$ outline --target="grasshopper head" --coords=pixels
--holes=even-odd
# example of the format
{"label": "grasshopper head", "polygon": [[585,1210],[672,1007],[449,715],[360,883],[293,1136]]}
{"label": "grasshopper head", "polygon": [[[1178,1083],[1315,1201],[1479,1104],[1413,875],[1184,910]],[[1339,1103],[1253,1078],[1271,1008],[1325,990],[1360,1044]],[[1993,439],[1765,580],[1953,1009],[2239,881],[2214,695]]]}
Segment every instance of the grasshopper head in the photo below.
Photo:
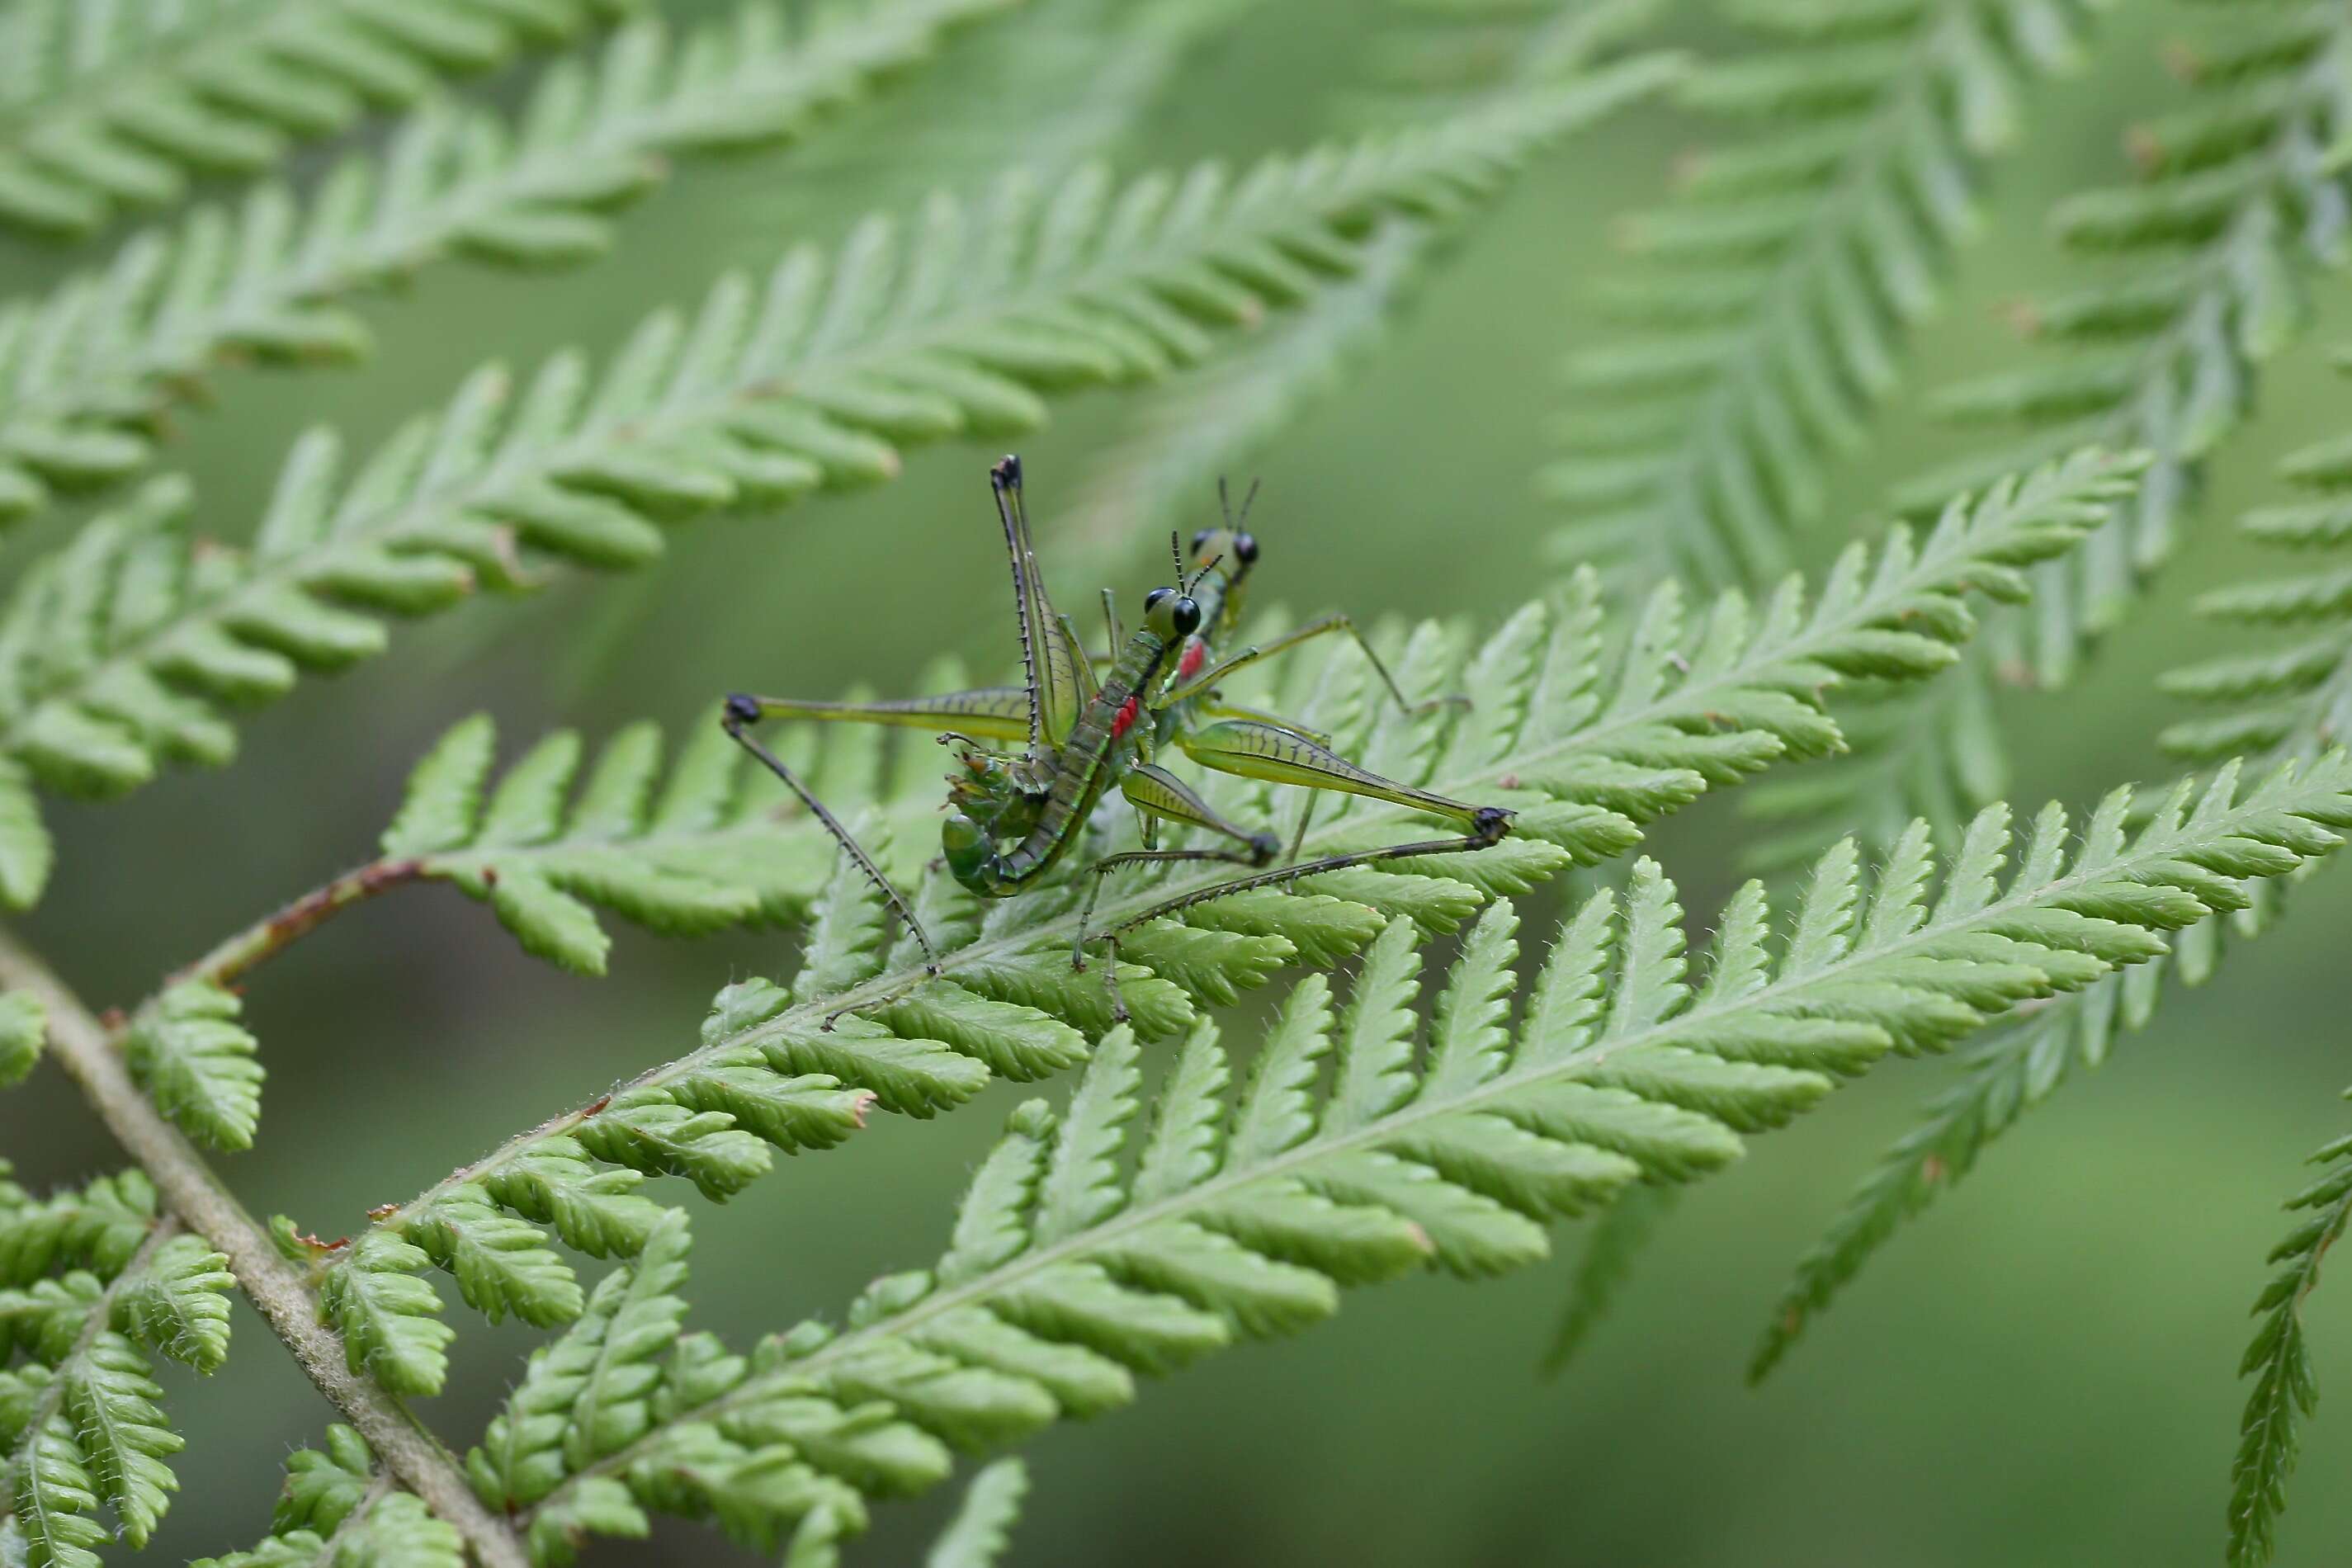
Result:
{"label": "grasshopper head", "polygon": [[1144,620],[1149,630],[1164,643],[1172,645],[1189,637],[1201,626],[1202,616],[1201,606],[1192,597],[1176,588],[1163,586],[1151,591],[1144,599]]}

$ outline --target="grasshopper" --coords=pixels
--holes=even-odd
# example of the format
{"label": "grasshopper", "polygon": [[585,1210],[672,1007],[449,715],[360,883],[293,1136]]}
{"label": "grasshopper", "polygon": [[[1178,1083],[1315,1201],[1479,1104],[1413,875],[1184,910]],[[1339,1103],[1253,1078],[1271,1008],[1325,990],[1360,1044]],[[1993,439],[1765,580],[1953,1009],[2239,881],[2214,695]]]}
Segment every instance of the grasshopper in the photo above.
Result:
{"label": "grasshopper", "polygon": [[[843,703],[734,694],[723,700],[724,729],[792,790],[866,875],[926,952],[928,973],[939,973],[938,952],[906,899],[803,781],[750,731],[767,717],[929,729],[957,752],[941,837],[943,863],[961,887],[982,898],[1013,897],[1040,884],[1079,840],[1097,806],[1114,784],[1138,815],[1143,847],[1095,859],[1073,948],[1073,967],[1085,969],[1087,947],[1099,942],[1116,952],[1118,935],[1151,920],[1232,894],[1369,862],[1489,847],[1510,832],[1511,811],[1452,800],[1379,775],[1335,753],[1325,737],[1277,716],[1223,703],[1216,686],[1233,672],[1320,637],[1344,633],[1362,649],[1394,700],[1410,707],[1386,667],[1347,616],[1331,615],[1219,659],[1213,649],[1233,632],[1259,547],[1240,516],[1193,536],[1191,563],[1176,549],[1176,581],[1145,595],[1141,625],[1122,635],[1110,590],[1102,595],[1110,643],[1100,673],[1069,618],[1052,606],[1032,542],[1019,458],[1008,455],[989,470],[1009,558],[1024,681],[907,700]],[[1273,865],[1283,847],[1273,835],[1228,821],[1154,756],[1171,749],[1202,766],[1243,778],[1370,796],[1462,824],[1460,835],[1297,860],[1308,816],[1303,812],[1286,864]],[[1103,880],[1120,868],[1177,861],[1225,861],[1251,872],[1170,899],[1097,931],[1090,927]],[[1160,848],[1156,836],[1162,822],[1202,829],[1223,841],[1218,847]]]}

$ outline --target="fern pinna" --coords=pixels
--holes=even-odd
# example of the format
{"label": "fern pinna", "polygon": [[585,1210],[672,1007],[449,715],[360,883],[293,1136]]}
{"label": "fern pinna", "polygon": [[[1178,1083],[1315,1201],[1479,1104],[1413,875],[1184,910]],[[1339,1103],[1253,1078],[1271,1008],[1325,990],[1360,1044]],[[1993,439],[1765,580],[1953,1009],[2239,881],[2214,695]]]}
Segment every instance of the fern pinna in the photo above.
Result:
{"label": "fern pinna", "polygon": [[73,0],[22,0],[0,15],[0,224],[49,233],[86,234],[121,208],[163,205],[182,196],[193,174],[254,174],[278,163],[292,144],[341,132],[372,106],[415,100],[449,76],[487,70],[525,47],[549,46],[627,10],[628,0],[217,0],[174,5],[82,5]]}
{"label": "fern pinna", "polygon": [[[425,1270],[438,1265],[479,1311],[547,1326],[590,1321],[595,1302],[554,1242],[599,1257],[640,1258],[677,1234],[678,1216],[645,1190],[648,1176],[683,1175],[713,1198],[740,1190],[784,1152],[838,1143],[880,1110],[923,1117],[965,1102],[994,1074],[1037,1079],[1101,1056],[1087,1041],[1109,1026],[1101,987],[1069,969],[1070,896],[1036,895],[979,916],[936,875],[921,883],[922,914],[953,943],[935,981],[904,938],[892,946],[866,879],[821,853],[810,824],[787,818],[769,826],[785,874],[768,881],[735,859],[681,873],[678,837],[769,810],[703,742],[653,796],[657,754],[642,730],[611,745],[576,793],[577,746],[562,737],[535,748],[492,789],[488,726],[468,722],[423,763],[385,846],[401,876],[358,874],[203,958],[124,1021],[120,1043],[36,969],[7,970],[14,993],[50,1000],[49,1049],[100,1096],[119,1135],[156,1163],[181,1203],[214,1215],[220,1197],[162,1117],[197,1141],[233,1150],[254,1136],[257,1048],[226,988],[312,923],[374,892],[440,876],[490,898],[509,878],[533,890],[498,908],[530,945],[577,958],[590,900],[643,919],[687,905],[713,917],[810,910],[806,955],[792,988],[750,981],[720,994],[699,1048],[512,1141],[332,1246],[281,1223],[271,1240],[237,1228],[237,1276],[282,1334],[299,1336],[383,1466],[377,1489],[411,1488],[478,1552],[501,1562],[498,1525],[454,1500],[388,1400],[440,1387],[451,1333]],[[1646,821],[1786,755],[1837,744],[1822,700],[1845,674],[1940,668],[1972,626],[1963,592],[2015,593],[2024,566],[2066,546],[2127,486],[2131,464],[2091,453],[1956,507],[1930,536],[1850,552],[1809,607],[1794,582],[1757,612],[1732,594],[1688,628],[1671,588],[1654,596],[1622,652],[1611,656],[1593,579],[1516,616],[1473,655],[1434,626],[1413,632],[1400,665],[1430,691],[1473,679],[1488,700],[1465,715],[1442,706],[1412,717],[1368,700],[1368,673],[1352,649],[1298,662],[1291,707],[1399,778],[1475,781],[1512,794],[1541,837],[1398,874],[1360,868],[1301,888],[1212,904],[1137,933],[1125,990],[1138,1023],[1117,1048],[1192,1030],[1199,1003],[1224,1000],[1299,957],[1327,966],[1378,940],[1407,952],[1415,931],[1455,929],[1491,894],[1517,890],[1570,863],[1621,854]],[[1310,851],[1410,829],[1410,813],[1356,803],[1314,826]],[[886,791],[868,774],[862,795],[886,805],[856,829],[874,837],[929,763]],[[846,789],[880,759],[863,737],[838,748]],[[397,1531],[424,1520],[404,1504],[383,1517]],[[1165,881],[1115,895],[1143,901],[1183,884]]]}
{"label": "fern pinna", "polygon": [[1097,168],[1067,181],[1049,200],[1014,180],[974,213],[943,198],[926,207],[911,242],[881,220],[861,227],[832,262],[810,247],[793,252],[759,289],[743,277],[722,279],[690,321],[667,310],[648,319],[599,378],[579,354],[558,355],[518,390],[497,366],[472,375],[442,412],[410,422],[347,479],[340,440],[322,429],[297,443],[249,552],[189,550],[186,487],[167,478],[25,574],[0,628],[0,647],[13,647],[0,698],[0,893],[21,905],[38,896],[50,853],[28,786],[110,795],[144,784],[164,759],[220,760],[233,742],[218,705],[277,697],[306,668],[339,668],[384,647],[383,615],[418,616],[446,608],[480,586],[522,587],[546,558],[607,567],[639,566],[662,552],[661,523],[726,509],[776,509],[814,490],[877,482],[898,472],[900,445],[965,431],[1029,428],[1045,416],[1039,387],[1150,378],[1212,353],[1220,334],[1360,265],[1361,229],[1384,213],[1456,217],[1530,149],[1644,88],[1655,74],[1631,67],[1611,77],[1526,93],[1452,125],[1262,163],[1237,182],[1214,166],[1117,186]]}
{"label": "fern pinna", "polygon": [[[150,1355],[167,1356],[209,1373],[225,1361],[230,1338],[227,1260],[159,1209],[153,1187],[136,1170],[37,1200],[0,1173],[0,1439],[7,1446],[0,1489],[11,1512],[0,1524],[0,1550],[12,1561],[81,1568],[99,1563],[93,1549],[120,1535],[143,1546],[179,1483],[163,1461],[182,1445],[161,1414]],[[94,1517],[102,1504],[116,1520],[111,1531]]]}
{"label": "fern pinna", "polygon": [[583,1534],[645,1532],[648,1510],[708,1515],[751,1543],[770,1546],[807,1510],[855,1517],[866,1500],[920,1489],[947,1472],[952,1455],[1127,1402],[1137,1373],[1160,1373],[1242,1336],[1294,1331],[1331,1312],[1339,1289],[1430,1265],[1475,1277],[1526,1265],[1546,1253],[1544,1221],[1606,1203],[1631,1182],[1685,1182],[1738,1157],[1741,1134],[1779,1126],[1887,1051],[1940,1051],[1998,1013],[2162,952],[2159,932],[2200,920],[2233,879],[2283,873],[2352,826],[2352,763],[2334,754],[2307,770],[2175,792],[2132,834],[2126,792],[2104,803],[2073,849],[2063,811],[2039,813],[2007,879],[2009,814],[1993,807],[1971,823],[1937,889],[1927,831],[1915,830],[1867,890],[1850,842],[1817,865],[1784,942],[1777,942],[1761,884],[1743,888],[1720,917],[1701,984],[1686,983],[1682,916],[1672,882],[1644,858],[1623,893],[1588,900],[1564,925],[1512,1028],[1518,918],[1507,899],[1477,917],[1419,1039],[1417,929],[1396,920],[1371,944],[1345,1008],[1312,976],[1287,997],[1238,1097],[1213,1025],[1192,1027],[1142,1123],[1143,1048],[1131,1029],[1103,1036],[1063,1114],[1027,1101],[975,1176],[944,1254],[931,1268],[877,1279],[835,1326],[807,1323],[740,1357],[683,1328],[684,1226],[663,1221],[638,1263],[607,1279],[587,1314],[534,1363],[468,1465],[478,1488],[527,1521],[538,1561],[568,1562]]}
{"label": "fern pinna", "polygon": [[[2232,653],[2169,672],[2160,682],[2166,690],[2210,710],[2167,728],[2158,739],[2166,752],[2192,764],[2215,764],[2243,755],[2263,765],[2315,758],[2334,742],[2352,680],[2352,618],[2345,608],[2347,571],[2316,567],[2352,538],[2345,521],[2352,472],[2339,439],[2292,453],[2282,464],[2282,477],[2310,499],[2250,510],[2242,526],[2252,538],[2305,557],[2293,570],[2209,589],[2195,604],[2200,616],[2225,626],[2292,634],[2277,647]],[[2165,970],[2154,965],[2093,988],[2078,1003],[2051,1007],[1989,1040],[1961,1061],[1961,1079],[1930,1106],[1921,1122],[1887,1153],[1800,1269],[1759,1354],[1759,1372],[1907,1216],[1919,1212],[1969,1172],[1984,1147],[2082,1066],[2101,1064],[2119,1030],[2139,1028],[2154,1015]],[[2182,933],[2174,967],[2189,984],[2204,981],[2221,959],[2225,929],[2242,937],[2257,934],[2275,910],[2275,899],[2256,893],[2229,917]]]}
{"label": "fern pinna", "polygon": [[1826,7],[1797,0],[1750,0],[1737,15],[1766,36],[1762,46],[1696,69],[1677,91],[1689,106],[1742,122],[1740,139],[1686,157],[1677,203],[1632,216],[1619,241],[1644,259],[1641,272],[1609,281],[1601,309],[1628,321],[1628,336],[1577,351],[1567,366],[1574,397],[1559,426],[1567,450],[1539,481],[1571,518],[1553,542],[1561,562],[1599,561],[1640,588],[1675,574],[1709,587],[1750,583],[1787,569],[1790,532],[1822,510],[1829,457],[1859,444],[1874,406],[1895,387],[1904,337],[1936,304],[1945,260],[1979,228],[1979,168],[2014,142],[2026,79],[2074,63],[2095,5],[1952,0]]}
{"label": "fern pinna", "polygon": [[0,305],[0,521],[40,510],[57,490],[87,490],[121,481],[154,460],[168,414],[220,369],[248,359],[290,367],[349,361],[367,353],[371,337],[353,298],[369,288],[402,283],[446,255],[533,269],[587,262],[611,247],[615,211],[662,182],[675,156],[787,143],[858,98],[879,75],[908,67],[950,28],[1003,6],[1008,0],[893,0],[855,12],[824,12],[803,28],[762,4],[677,38],[654,16],[632,23],[611,38],[593,70],[573,60],[549,68],[518,124],[431,101],[402,121],[383,154],[342,161],[305,200],[277,182],[256,185],[234,212],[202,207],[169,232],[149,232],[124,245],[103,270],[72,279],[43,298]]}
{"label": "fern pinna", "polygon": [[[1988,1147],[2081,1068],[2102,1065],[2120,1033],[2144,1027],[2155,1015],[2168,971],[2189,985],[2208,981],[2225,954],[2225,938],[2258,935],[2280,911],[2276,889],[2251,888],[2234,908],[2179,934],[2171,960],[2109,978],[1990,1037],[1958,1058],[1957,1080],[1931,1100],[1916,1125],[1885,1152],[1798,1268],[1759,1343],[1752,1371],[1769,1372],[1801,1331],[1899,1229],[1970,1173]],[[2249,510],[2240,526],[2252,539],[2302,558],[2290,569],[2211,588],[2195,601],[2199,615],[2221,626],[2281,634],[2276,646],[2231,653],[2168,672],[2159,684],[2207,712],[2168,727],[2158,739],[2166,752],[2195,765],[2249,756],[2259,765],[2313,761],[2340,736],[2352,678],[2352,571],[2333,563],[2352,538],[2352,464],[2340,437],[2294,452],[2280,463],[2280,475],[2300,499]],[[2258,1428],[2270,1447],[2257,1453],[2251,1414],[2232,1527],[2233,1560],[2260,1563],[2270,1558],[2269,1525],[2250,1521],[2257,1507],[2265,1520],[2282,1505],[2293,1448],[2292,1422],[2282,1409]],[[2268,1478],[2250,1490],[2244,1476],[2258,1471]]]}
{"label": "fern pinna", "polygon": [[1764,816],[1795,817],[1798,826],[1763,858],[1795,858],[1862,822],[1882,845],[1916,812],[1947,826],[2008,787],[1998,692],[2007,685],[2065,685],[2098,637],[2116,626],[2183,539],[2210,457],[2248,421],[2264,368],[2305,330],[2310,274],[2342,261],[2352,200],[2339,162],[2327,154],[2352,124],[2342,80],[2352,54],[2352,17],[2337,4],[2223,0],[2200,37],[2175,57],[2197,89],[2190,106],[2137,125],[2128,139],[2139,178],[2069,195],[2051,214],[2060,240],[2083,258],[2081,284],[2017,308],[2025,334],[2056,352],[1941,390],[1935,402],[1951,421],[2000,430],[1978,451],[1902,486],[1900,502],[1932,509],[1955,489],[2091,441],[2148,451],[2152,466],[2141,490],[2067,561],[2042,567],[2032,613],[2002,616],[1951,679],[1921,690],[1856,694],[1853,763],[1757,793],[1751,804]]}
{"label": "fern pinna", "polygon": [[2279,1267],[2253,1306],[2260,1325],[2242,1359],[2239,1373],[2255,1379],[2242,1418],[2241,1444],[2234,1461],[2230,1511],[2229,1561],[2234,1565],[2263,1564],[2272,1557],[2277,1515],[2283,1510],[2299,1445],[2296,1423],[2315,1412],[2319,1391],[2303,1321],[2305,1301],[2318,1284],[2321,1262],[2352,1217],[2352,1137],[2338,1137],[2310,1156],[2309,1163],[2326,1167],[2319,1178],[2287,1201],[2284,1207],[2305,1214],[2287,1237],[2273,1249],[2267,1261]]}
{"label": "fern pinna", "polygon": [[[1612,858],[1639,839],[1639,825],[1790,754],[1808,755],[1838,743],[1822,699],[1846,673],[1940,668],[1972,624],[1961,591],[2011,592],[2021,565],[2065,547],[2127,483],[2130,464],[2091,453],[1954,510],[1919,544],[1900,528],[1878,555],[1851,550],[1811,608],[1793,581],[1759,614],[1730,594],[1688,628],[1673,589],[1654,595],[1629,648],[1605,664],[1598,586],[1589,575],[1513,617],[1473,656],[1432,625],[1407,638],[1410,696],[1471,684],[1484,694],[1478,709],[1409,715],[1369,700],[1369,671],[1353,653],[1296,660],[1285,705],[1371,763],[1426,787],[1495,791],[1520,804],[1523,836],[1476,854],[1357,868],[1198,907],[1125,938],[1123,992],[1147,1036],[1181,1033],[1198,999],[1221,1003],[1298,957],[1325,965],[1360,949],[1389,915],[1444,931],[1468,917],[1483,895],[1520,890],[1572,862]],[[970,1097],[991,1068],[1026,1078],[1077,1060],[1081,1031],[1109,1025],[1102,986],[1069,969],[1075,887],[981,910],[937,873],[918,881],[919,915],[953,934],[941,979],[927,982],[909,942],[887,943],[878,899],[803,813],[760,821],[763,856],[731,835],[692,847],[717,801],[747,824],[789,801],[706,736],[692,745],[649,818],[595,803],[646,802],[651,783],[651,746],[613,747],[561,830],[567,771],[525,761],[480,805],[489,762],[484,726],[466,725],[422,763],[387,846],[395,855],[331,886],[360,896],[402,884],[385,872],[429,844],[419,862],[496,901],[510,868],[526,893],[496,908],[530,946],[563,955],[590,915],[566,886],[628,914],[676,915],[661,897],[693,854],[704,868],[677,898],[708,913],[730,884],[741,914],[815,907],[802,973],[790,993],[771,985],[737,991],[715,1014],[705,1051],[655,1070],[630,1087],[660,1102],[662,1085],[722,1059],[756,1078],[759,1061],[838,1075],[898,1110],[926,1110]],[[916,883],[939,797],[933,747],[904,746],[886,784],[878,737],[842,731],[815,761],[821,789],[880,803],[855,829],[887,866]],[[1412,812],[1353,799],[1318,815],[1301,852],[1332,852],[1412,832]],[[276,918],[224,945],[190,973],[216,981],[245,973],[289,934]],[[1201,870],[1110,890],[1099,908],[1108,920],[1218,879]],[[881,1056],[853,1042],[893,1027],[910,1035]],[[501,1171],[535,1147],[527,1137],[476,1168]],[[583,849],[603,856],[579,881],[563,868]],[[568,762],[575,753],[561,742],[531,754]],[[486,830],[491,816],[531,829]],[[1211,793],[1264,787],[1223,780]],[[569,1140],[584,1117],[551,1129]],[[666,838],[662,821],[695,830]]]}

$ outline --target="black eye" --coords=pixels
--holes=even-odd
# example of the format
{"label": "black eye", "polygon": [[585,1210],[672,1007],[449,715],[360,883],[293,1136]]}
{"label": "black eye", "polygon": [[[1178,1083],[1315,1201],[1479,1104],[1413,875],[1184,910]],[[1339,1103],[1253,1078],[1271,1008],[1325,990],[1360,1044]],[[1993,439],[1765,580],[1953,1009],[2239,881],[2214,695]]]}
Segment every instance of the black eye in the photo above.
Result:
{"label": "black eye", "polygon": [[1159,603],[1175,591],[1171,588],[1163,586],[1152,590],[1147,594],[1143,602],[1144,610],[1148,614],[1156,607]]}
{"label": "black eye", "polygon": [[1232,548],[1238,561],[1244,565],[1253,564],[1258,556],[1258,546],[1253,535],[1242,532],[1234,540]]}
{"label": "black eye", "polygon": [[1211,531],[1204,529],[1196,532],[1192,537],[1191,542],[1191,552],[1196,557],[1200,555],[1211,535]]}
{"label": "black eye", "polygon": [[1200,607],[1192,598],[1179,598],[1173,608],[1173,625],[1178,636],[1189,636],[1199,627],[1202,618]]}

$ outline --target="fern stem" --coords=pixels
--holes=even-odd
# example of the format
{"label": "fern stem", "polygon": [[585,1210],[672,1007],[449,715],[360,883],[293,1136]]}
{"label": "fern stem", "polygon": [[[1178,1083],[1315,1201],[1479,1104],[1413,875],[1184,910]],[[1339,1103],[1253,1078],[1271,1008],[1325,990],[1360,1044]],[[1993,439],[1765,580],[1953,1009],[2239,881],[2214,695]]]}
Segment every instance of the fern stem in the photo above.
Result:
{"label": "fern stem", "polygon": [[227,986],[349,907],[423,878],[426,864],[417,857],[381,858],[345,873],[287,903],[272,914],[222,941],[199,959],[169,975],[162,990],[194,981]]}
{"label": "fern stem", "polygon": [[318,1389],[360,1433],[391,1473],[464,1536],[482,1568],[528,1568],[528,1557],[517,1535],[477,1499],[458,1463],[402,1403],[350,1368],[341,1337],[320,1319],[317,1299],[302,1273],[278,1253],[267,1230],[248,1214],[185,1138],[165,1121],[134,1082],[103,1025],[46,964],[6,935],[0,935],[0,989],[26,992],[41,999],[47,1014],[51,1054],[76,1083],[116,1139],[152,1182],[169,1210],[227,1259],[240,1289]]}
{"label": "fern stem", "polygon": [[[58,1373],[87,1355],[111,1321],[112,1304],[122,1290],[138,1280],[157,1251],[183,1228],[177,1217],[166,1215],[152,1226],[145,1239],[91,1303],[70,1352],[53,1364]],[[25,1445],[33,1442],[62,1405],[69,1382],[65,1375],[55,1375],[45,1385],[19,1425]],[[23,1447],[9,1453],[0,1468],[0,1519],[14,1511]]]}

